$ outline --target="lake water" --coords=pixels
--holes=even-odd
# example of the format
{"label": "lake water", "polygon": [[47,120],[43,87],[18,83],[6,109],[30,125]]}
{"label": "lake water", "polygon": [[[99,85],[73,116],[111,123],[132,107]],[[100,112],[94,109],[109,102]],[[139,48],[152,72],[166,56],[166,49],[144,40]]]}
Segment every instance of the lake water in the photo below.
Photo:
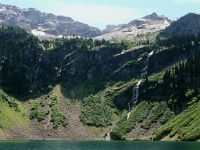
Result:
{"label": "lake water", "polygon": [[200,150],[200,142],[149,142],[123,141],[61,141],[57,140],[59,141],[0,141],[0,150]]}

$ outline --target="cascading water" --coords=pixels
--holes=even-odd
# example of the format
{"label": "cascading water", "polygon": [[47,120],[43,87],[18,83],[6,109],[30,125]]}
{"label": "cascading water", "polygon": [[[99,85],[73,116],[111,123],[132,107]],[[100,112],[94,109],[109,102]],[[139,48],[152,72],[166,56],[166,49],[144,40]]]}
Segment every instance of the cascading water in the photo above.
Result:
{"label": "cascading water", "polygon": [[42,56],[44,55],[45,51],[42,51],[39,57],[38,63],[37,63],[36,76],[37,76],[39,70],[41,59],[42,61]]}
{"label": "cascading water", "polygon": [[[133,87],[132,92],[132,98],[130,102],[128,103],[129,107],[129,113],[134,106],[135,107],[136,104],[138,100],[139,92],[139,87],[142,81],[142,79],[140,79],[137,84]],[[132,104],[132,108],[131,107]]]}
{"label": "cascading water", "polygon": [[133,87],[132,92],[132,98],[130,102],[128,103],[129,109],[129,113],[127,115],[127,120],[129,117],[131,112],[136,105],[138,101],[139,93],[139,87],[142,81],[142,79],[144,79],[147,75],[148,66],[149,58],[153,55],[153,51],[149,53],[146,61],[145,62],[145,66],[141,71],[141,78],[135,86]]}
{"label": "cascading water", "polygon": [[144,79],[145,78],[147,74],[148,66],[149,58],[153,55],[153,51],[149,53],[147,59],[145,63],[145,67],[141,70],[141,79]]}
{"label": "cascading water", "polygon": [[[37,88],[36,85],[35,81],[37,81],[39,69],[40,69],[40,65],[42,58],[43,54],[44,56],[45,51],[43,50],[40,54],[37,64],[34,76],[33,81],[34,82],[33,85],[32,89],[36,89]],[[32,90],[31,89],[31,91],[32,91]]]}
{"label": "cascading water", "polygon": [[111,140],[110,133],[111,131],[112,133],[112,128],[107,134],[105,138],[107,141]]}
{"label": "cascading water", "polygon": [[[131,112],[136,105],[138,100],[139,94],[139,87],[142,82],[142,78],[143,80],[147,75],[148,65],[149,59],[153,54],[154,52],[153,51],[149,53],[146,61],[145,62],[145,66],[141,71],[141,78],[133,88],[132,91],[132,98],[130,102],[128,103],[129,109],[129,111],[127,115],[127,121],[129,117],[131,113]],[[108,140],[112,139],[110,137],[110,132],[112,132],[112,128],[109,133],[108,131],[106,138],[104,139]]]}

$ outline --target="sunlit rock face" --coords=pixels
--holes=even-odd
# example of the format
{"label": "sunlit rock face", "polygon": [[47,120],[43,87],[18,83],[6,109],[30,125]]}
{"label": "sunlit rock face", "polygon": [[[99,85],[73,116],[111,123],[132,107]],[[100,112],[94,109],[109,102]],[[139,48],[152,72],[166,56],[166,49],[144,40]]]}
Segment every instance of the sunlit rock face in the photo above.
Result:
{"label": "sunlit rock face", "polygon": [[41,36],[41,32],[43,32],[42,35],[57,36],[61,35],[64,36],[74,36],[89,37],[93,37],[98,36],[102,33],[101,32],[98,28],[90,27],[89,25],[76,21],[69,17],[59,16],[49,13],[43,13],[33,8],[23,9],[13,6],[0,4],[0,26],[4,25],[5,26],[19,26],[33,33],[33,34]]}
{"label": "sunlit rock face", "polygon": [[96,37],[96,39],[104,39],[114,41],[118,41],[122,40],[129,41],[133,41],[137,38],[135,37],[144,36],[156,33],[164,29],[169,26],[172,22],[171,20],[164,16],[160,16],[155,13],[152,13],[152,14],[132,21],[127,24],[113,25],[107,25],[106,29],[103,30],[101,36]]}

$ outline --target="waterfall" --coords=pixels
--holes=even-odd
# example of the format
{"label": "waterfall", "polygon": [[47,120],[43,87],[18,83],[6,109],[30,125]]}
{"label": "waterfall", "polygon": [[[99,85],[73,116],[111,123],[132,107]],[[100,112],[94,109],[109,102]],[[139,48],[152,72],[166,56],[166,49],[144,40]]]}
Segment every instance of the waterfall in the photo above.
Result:
{"label": "waterfall", "polygon": [[110,134],[111,131],[112,133],[112,128],[106,135],[105,139],[108,141],[112,140],[111,139]]}
{"label": "waterfall", "polygon": [[36,73],[36,77],[37,75],[39,70],[41,59],[42,61],[42,56],[44,55],[45,51],[43,50],[40,54],[39,59],[37,64]]}
{"label": "waterfall", "polygon": [[149,53],[146,61],[145,62],[145,66],[141,71],[141,79],[144,79],[147,75],[148,66],[149,58],[153,55],[153,51]]}
{"label": "waterfall", "polygon": [[142,79],[144,79],[147,75],[148,66],[149,58],[153,55],[153,51],[149,53],[147,58],[145,62],[145,66],[141,71],[141,78],[133,88],[132,91],[132,98],[130,102],[128,103],[129,109],[129,113],[127,115],[127,120],[129,117],[131,112],[136,105],[138,101],[139,93],[139,87],[142,81]]}
{"label": "waterfall", "polygon": [[[37,62],[36,66],[36,70],[35,70],[32,82],[33,82],[33,86],[32,89],[36,89],[37,87],[36,88],[36,84],[38,77],[38,73],[40,69],[40,64],[42,60],[42,56],[43,56],[45,52],[46,51],[42,50],[39,56],[38,62]],[[31,89],[31,91],[32,91],[32,90]]]}
{"label": "waterfall", "polygon": [[[140,79],[137,84],[133,87],[132,92],[132,98],[130,102],[128,103],[129,107],[129,113],[133,107],[135,107],[138,100],[139,92],[139,87],[142,81],[142,79]],[[132,108],[131,106],[132,103]]]}
{"label": "waterfall", "polygon": [[[140,79],[134,87],[133,86],[132,93],[132,98],[130,102],[128,103],[129,109],[129,111],[127,115],[127,120],[128,120],[130,115],[132,111],[136,105],[138,101],[139,93],[139,87],[142,82],[142,78],[143,79],[147,76],[147,72],[148,68],[149,59],[153,54],[154,52],[153,51],[149,53],[147,58],[145,62],[145,66],[141,71],[141,75],[140,73],[141,77]],[[111,139],[110,136],[110,132],[112,132],[112,128],[107,134],[105,138],[106,140],[110,140]]]}

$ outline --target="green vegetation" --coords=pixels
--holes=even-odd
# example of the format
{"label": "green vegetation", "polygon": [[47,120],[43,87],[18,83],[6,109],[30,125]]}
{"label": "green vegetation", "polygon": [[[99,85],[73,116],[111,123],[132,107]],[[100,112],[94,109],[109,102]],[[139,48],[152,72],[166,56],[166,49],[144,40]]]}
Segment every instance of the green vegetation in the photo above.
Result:
{"label": "green vegetation", "polygon": [[36,61],[37,61],[42,50],[38,43],[39,40],[35,37],[33,35],[29,34],[23,29],[16,27],[10,27],[6,28],[2,27],[1,29],[0,27],[0,63],[1,69],[2,87],[5,91],[18,96],[22,94],[26,93],[32,90],[32,86],[31,82],[33,81],[29,75],[33,74],[33,73]]}
{"label": "green vegetation", "polygon": [[[127,118],[127,113],[123,114],[116,127],[112,130],[111,134],[111,138],[116,140],[125,139],[125,135],[130,132],[134,128],[137,123],[140,123],[142,128],[147,130],[150,129],[152,124],[157,122],[161,124],[163,124],[167,122],[169,120],[174,117],[174,113],[173,112],[169,110],[168,106],[167,106],[165,101],[159,102],[151,102],[143,101],[132,111],[128,119]],[[143,121],[146,120],[145,122]]]}
{"label": "green vegetation", "polygon": [[19,127],[26,127],[27,125],[27,120],[25,116],[24,117],[24,113],[20,112],[17,112],[15,111],[11,108],[4,102],[0,101],[0,128],[3,129],[10,129],[14,126]]}
{"label": "green vegetation", "polygon": [[52,41],[48,41],[47,43],[47,40],[42,41],[45,48],[46,47],[47,49],[53,45],[54,49],[58,50],[60,49],[64,50],[62,49],[73,51],[73,50],[80,51],[98,51],[104,49],[109,49],[111,50],[113,54],[120,53],[123,49],[127,49],[128,46],[129,45],[122,42],[120,43],[110,43],[110,42],[103,39],[103,40],[84,39],[82,38],[59,38],[61,39],[56,39]]}
{"label": "green vegetation", "polygon": [[166,86],[172,89],[170,92],[171,96],[170,96],[172,100],[176,100],[179,104],[185,102],[183,101],[187,102],[191,101],[191,97],[195,96],[193,95],[198,95],[198,88],[199,86],[197,81],[200,75],[200,71],[199,67],[200,63],[199,58],[200,60],[200,52],[198,48],[194,53],[188,56],[187,57],[186,61],[179,63],[179,65],[175,66],[170,70],[167,70],[165,73],[163,83]]}
{"label": "green vegetation", "polygon": [[127,106],[128,101],[120,101],[118,100],[121,95],[122,97],[122,93],[124,93],[123,96],[127,96],[126,93],[129,93],[130,88],[135,84],[135,80],[134,79],[128,82],[118,82],[113,85],[108,86],[105,90],[99,92],[94,95],[88,95],[90,96],[84,98],[82,102],[82,107],[80,115],[80,119],[83,123],[91,126],[91,125],[99,127],[103,127],[108,126],[112,124],[113,120],[118,113],[120,113],[120,108],[121,110],[128,107]]}
{"label": "green vegetation", "polygon": [[107,83],[106,80],[100,79],[93,79],[95,80],[90,80],[82,81],[68,88],[67,90],[63,87],[62,86],[63,91],[62,89],[62,94],[66,96],[67,97],[68,97],[73,100],[77,100],[84,99],[84,98],[89,96],[90,95],[94,95],[105,88]]}
{"label": "green vegetation", "polygon": [[188,108],[171,120],[166,124],[160,128],[155,132],[154,133],[152,137],[153,140],[160,140],[164,138],[165,139],[172,138],[177,135],[177,139],[183,141],[192,141],[196,140],[200,138],[200,126],[199,128],[200,120],[200,116],[199,118],[200,110],[200,102],[194,104]]}
{"label": "green vegetation", "polygon": [[112,124],[113,118],[112,119],[113,111],[111,106],[112,105],[107,103],[110,103],[106,100],[106,96],[105,98],[102,93],[99,93],[94,96],[92,95],[88,97],[83,100],[83,105],[80,116],[80,119],[84,124],[97,126],[98,127],[103,126],[107,126]]}
{"label": "green vegetation", "polygon": [[143,101],[145,102],[142,102],[134,109],[129,118],[130,119],[125,119],[128,117],[125,115],[124,114],[122,120],[119,121],[116,128],[114,128],[110,134],[112,139],[117,140],[125,139],[125,137],[124,137],[126,133],[128,133],[133,129],[136,124],[136,123],[144,121],[142,120],[146,118],[147,118],[149,111],[151,107],[151,105],[147,102]]}
{"label": "green vegetation", "polygon": [[[127,104],[129,101],[124,99],[129,98],[130,100],[131,93],[131,89],[135,83],[128,81],[124,81],[118,84],[116,83],[109,85],[106,89],[109,94],[105,94],[105,90],[94,94],[86,98],[84,98],[83,103],[82,111],[80,115],[80,119],[84,124],[98,126],[106,126],[110,125],[110,122],[105,122],[106,118],[104,117],[107,115],[109,119],[115,114],[121,116],[120,117],[120,120],[112,131],[111,136],[112,139],[125,139],[125,135],[131,131],[137,123],[141,123],[141,128],[148,130],[156,123],[163,125],[176,116],[174,114],[181,113],[184,109],[185,105],[194,103],[199,100],[194,98],[198,96],[198,92],[196,86],[194,82],[188,85],[183,81],[187,80],[189,75],[185,71],[197,72],[198,69],[191,66],[187,63],[193,58],[199,59],[196,53],[192,54],[191,52],[192,58],[189,58],[181,64],[174,67],[175,69],[154,73],[155,69],[151,69],[152,74],[143,82],[140,88],[140,99],[147,99],[137,106],[131,114],[130,118],[126,121],[126,115],[119,115],[121,110],[127,109]],[[174,60],[182,59],[186,52],[188,47],[194,47],[199,44],[196,42],[189,46],[187,44],[181,43],[181,48],[176,45],[162,45],[165,43],[162,41],[158,47],[154,46],[157,50],[155,50],[155,57],[159,59],[158,62],[164,59],[168,60],[173,53],[176,58]],[[141,59],[128,61],[120,68],[127,67],[133,67],[136,62],[144,60],[147,54],[143,52],[140,56]],[[174,63],[172,62],[167,63],[160,63],[156,69],[162,70]],[[122,96],[122,92],[125,96],[121,99],[125,100],[125,104],[118,100]],[[195,68],[192,70],[183,68],[180,68],[184,66],[188,66],[188,68]],[[150,65],[154,65],[155,62],[150,62]],[[194,40],[193,38],[189,38],[186,40]],[[177,48],[175,54],[173,51]],[[183,75],[179,75],[179,73],[184,74],[184,78]],[[166,44],[166,41],[172,39],[165,39]],[[126,96],[129,92],[130,96]],[[193,59],[192,62],[196,62]],[[180,86],[181,83],[184,86]],[[106,110],[102,109],[106,107]],[[179,37],[180,42],[182,42]],[[183,46],[185,48],[183,51]],[[199,63],[194,63],[197,65]]]}
{"label": "green vegetation", "polygon": [[162,102],[155,102],[152,104],[152,108],[151,111],[152,115],[150,119],[148,119],[146,123],[140,126],[143,128],[148,130],[149,129],[150,129],[152,124],[155,123],[159,122],[160,124],[164,124],[169,120],[175,116],[173,112],[169,109],[166,102],[164,101],[160,101]]}
{"label": "green vegetation", "polygon": [[[98,53],[100,60],[102,56],[103,59],[108,58],[118,53],[127,48],[127,45],[124,43],[110,43],[109,41],[101,40],[102,41],[97,40],[78,38],[71,38],[69,39],[65,38],[55,39],[51,41],[45,40],[39,41],[37,37],[27,33],[25,30],[18,27],[10,27],[4,28],[3,26],[0,30],[0,60],[1,72],[0,76],[2,81],[1,85],[4,90],[10,94],[19,97],[26,95],[37,94],[47,94],[51,90],[47,87],[53,87],[62,81],[65,82],[72,82],[73,78],[70,78],[71,73],[70,70],[73,66],[75,61],[77,60],[76,57],[81,55],[83,58],[79,60],[89,61],[94,65],[95,58]],[[81,70],[89,69],[91,66],[87,64],[82,66]],[[64,78],[60,77],[61,75],[61,70],[63,76],[67,76]],[[82,73],[79,74],[82,76]],[[81,62],[77,62],[78,64]]]}
{"label": "green vegetation", "polygon": [[[50,93],[46,95],[35,100],[30,101],[30,108],[31,112],[30,113],[30,119],[37,119],[38,122],[42,121],[46,119],[47,119],[48,115],[50,115],[50,119],[49,121],[53,123],[53,129],[57,129],[59,125],[61,125],[65,127],[67,126],[67,120],[63,113],[60,110],[59,112],[58,103],[59,100],[57,95],[60,95],[59,91],[55,96],[52,91]],[[58,87],[59,86],[55,87],[58,88]]]}
{"label": "green vegetation", "polygon": [[37,119],[38,121],[39,122],[45,119],[45,118],[48,113],[49,112],[46,113],[42,111],[40,111],[39,106],[40,105],[36,102],[35,101],[32,105],[32,106],[30,114],[30,119]]}
{"label": "green vegetation", "polygon": [[51,120],[50,120],[53,124],[53,129],[57,129],[59,125],[63,125],[65,128],[67,125],[67,121],[65,116],[58,110],[57,101],[57,96],[54,96],[50,98],[52,99],[52,100],[50,104],[51,110]]}
{"label": "green vegetation", "polygon": [[10,97],[2,90],[0,90],[0,129],[9,129],[13,127],[13,126],[20,127],[26,127],[27,125],[27,120],[25,116],[25,114],[20,103],[16,100],[14,98]]}
{"label": "green vegetation", "polygon": [[[37,119],[38,122],[42,123],[50,121],[54,130],[61,126],[67,127],[67,119],[59,108],[60,100],[63,95],[72,100],[79,100],[81,104],[81,109],[79,119],[85,125],[99,127],[107,127],[113,125],[114,127],[111,133],[111,138],[119,140],[126,139],[126,134],[130,132],[138,125],[144,130],[149,130],[156,124],[162,127],[154,132],[152,140],[160,140],[164,138],[178,138],[178,140],[195,140],[199,139],[199,111],[200,65],[200,35],[194,36],[174,36],[166,38],[158,35],[155,41],[148,36],[142,43],[147,46],[139,49],[125,50],[136,45],[124,42],[118,43],[112,43],[105,40],[100,41],[96,40],[79,38],[73,38],[69,39],[65,38],[55,39],[51,41],[46,40],[40,41],[35,37],[19,27],[10,27],[6,28],[2,27],[0,30],[0,87],[4,90],[0,90],[0,128],[10,128],[14,125],[18,124],[25,124],[25,117],[18,99],[26,101],[31,98],[35,100],[29,101],[30,107],[30,119]],[[139,91],[139,99],[138,103],[127,120],[128,103],[132,97],[132,89],[140,77],[141,69],[145,66],[148,53],[154,51],[153,56],[149,59],[148,76],[142,81]],[[61,91],[54,91],[57,84],[62,84]],[[8,122],[9,118],[13,121]],[[119,119],[118,123],[115,119]]]}
{"label": "green vegetation", "polygon": [[2,101],[8,104],[8,106],[12,108],[14,110],[20,112],[21,110],[19,102],[18,103],[16,99],[9,96],[1,89],[0,90],[0,101]]}

